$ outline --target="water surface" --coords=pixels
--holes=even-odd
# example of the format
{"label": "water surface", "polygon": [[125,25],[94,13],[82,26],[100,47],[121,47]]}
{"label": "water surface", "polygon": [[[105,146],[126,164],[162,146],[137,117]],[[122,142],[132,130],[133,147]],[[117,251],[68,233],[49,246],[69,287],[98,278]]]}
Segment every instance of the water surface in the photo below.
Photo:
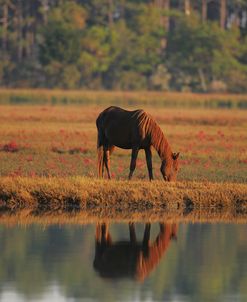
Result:
{"label": "water surface", "polygon": [[130,234],[128,224],[112,224],[106,228],[92,224],[83,226],[77,225],[57,225],[45,226],[36,224],[25,226],[0,226],[0,301],[174,301],[247,301],[247,225],[241,224],[175,224],[171,225],[155,223],[151,225],[150,237],[148,242],[149,226],[144,224],[135,224],[135,235],[132,227]]}

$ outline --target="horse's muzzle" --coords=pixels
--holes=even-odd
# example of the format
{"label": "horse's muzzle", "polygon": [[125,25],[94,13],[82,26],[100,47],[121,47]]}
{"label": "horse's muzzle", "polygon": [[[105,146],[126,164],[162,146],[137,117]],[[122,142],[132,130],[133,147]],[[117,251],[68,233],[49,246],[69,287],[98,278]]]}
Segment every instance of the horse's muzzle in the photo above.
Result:
{"label": "horse's muzzle", "polygon": [[163,176],[163,177],[165,181],[169,181],[168,177],[164,175]]}

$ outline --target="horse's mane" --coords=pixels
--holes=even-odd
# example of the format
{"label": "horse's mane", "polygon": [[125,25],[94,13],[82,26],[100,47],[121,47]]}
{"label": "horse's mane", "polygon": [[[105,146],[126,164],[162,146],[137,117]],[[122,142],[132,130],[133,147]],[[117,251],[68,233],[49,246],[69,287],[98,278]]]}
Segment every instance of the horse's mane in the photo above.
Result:
{"label": "horse's mane", "polygon": [[141,252],[138,261],[136,271],[136,275],[137,279],[143,281],[158,264],[159,262],[166,252],[169,246],[172,237],[173,231],[172,226],[170,225],[166,225],[166,230],[162,232],[160,232],[155,241],[149,248],[148,253],[149,254],[145,256],[145,255],[142,250]]}
{"label": "horse's mane", "polygon": [[161,159],[169,159],[172,152],[167,140],[164,135],[161,129],[155,121],[152,116],[148,114],[144,111],[139,109],[137,119],[138,117],[138,125],[141,131],[142,137],[144,138],[148,136],[150,137],[150,139],[151,143],[158,153]]}

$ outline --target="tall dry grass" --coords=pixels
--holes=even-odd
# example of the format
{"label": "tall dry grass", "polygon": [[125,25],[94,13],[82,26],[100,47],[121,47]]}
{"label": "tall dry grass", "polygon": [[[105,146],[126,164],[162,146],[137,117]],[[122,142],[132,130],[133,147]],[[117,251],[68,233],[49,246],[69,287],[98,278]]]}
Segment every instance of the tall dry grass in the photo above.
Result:
{"label": "tall dry grass", "polygon": [[146,181],[109,181],[78,177],[70,178],[37,178],[33,179],[27,178],[7,178],[0,179],[0,207],[2,215],[8,213],[8,214],[29,213],[25,216],[36,217],[44,216],[53,217],[59,214],[66,221],[67,215],[76,215],[81,221],[110,220],[147,220],[154,221],[166,219],[169,221],[177,219],[197,221],[210,219],[215,220],[235,221],[236,217],[239,221],[247,221],[247,184],[226,184],[189,182],[167,183],[159,181],[150,182]]}

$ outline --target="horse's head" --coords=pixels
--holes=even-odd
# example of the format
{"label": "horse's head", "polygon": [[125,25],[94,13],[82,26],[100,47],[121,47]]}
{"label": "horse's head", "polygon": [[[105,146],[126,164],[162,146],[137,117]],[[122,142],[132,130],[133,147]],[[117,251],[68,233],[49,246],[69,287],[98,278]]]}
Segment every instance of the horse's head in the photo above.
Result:
{"label": "horse's head", "polygon": [[176,181],[176,179],[178,171],[179,163],[178,161],[179,153],[172,153],[171,157],[168,161],[167,159],[163,160],[161,165],[160,170],[165,181]]}

